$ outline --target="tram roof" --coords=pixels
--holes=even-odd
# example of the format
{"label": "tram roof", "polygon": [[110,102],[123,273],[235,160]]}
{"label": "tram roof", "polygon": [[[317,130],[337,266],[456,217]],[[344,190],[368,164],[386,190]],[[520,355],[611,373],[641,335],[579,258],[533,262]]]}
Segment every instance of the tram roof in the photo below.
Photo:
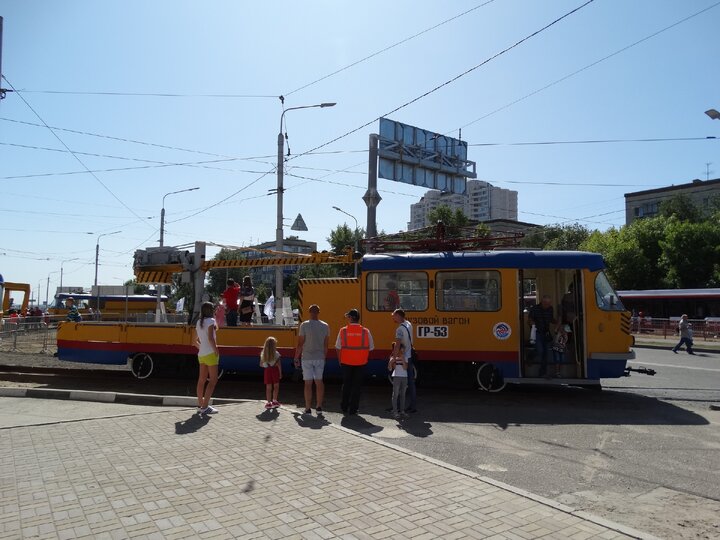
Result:
{"label": "tram roof", "polygon": [[532,251],[516,250],[500,251],[491,251],[386,254],[364,255],[362,262],[362,269],[370,271],[395,270],[412,270],[474,268],[512,268],[545,269],[586,269],[593,271],[604,269],[605,265],[601,254],[576,251]]}

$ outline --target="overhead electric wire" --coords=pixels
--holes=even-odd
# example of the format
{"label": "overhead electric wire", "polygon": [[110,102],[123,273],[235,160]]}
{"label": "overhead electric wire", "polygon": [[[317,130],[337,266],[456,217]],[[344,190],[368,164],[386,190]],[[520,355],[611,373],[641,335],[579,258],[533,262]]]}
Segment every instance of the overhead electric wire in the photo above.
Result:
{"label": "overhead electric wire", "polygon": [[479,121],[489,117],[545,90],[611,58],[662,33],[679,25],[703,13],[720,5],[720,1],[716,3],[671,24],[630,44],[615,51],[587,65],[546,85],[484,115],[456,129],[445,132],[446,135],[458,130],[471,126]]}
{"label": "overhead electric wire", "polygon": [[386,117],[428,96],[485,65],[541,33],[595,1],[593,0],[588,0],[581,5],[573,9],[537,30],[527,35],[513,44],[505,48],[476,65],[403,104],[372,120],[362,125],[313,148],[305,152],[293,156],[288,159],[295,159],[316,151],[348,136],[372,124],[377,121],[382,117]]}
{"label": "overhead electric wire", "polygon": [[422,35],[440,27],[450,22],[466,15],[495,1],[496,0],[488,0],[467,10],[441,22],[431,27],[425,29],[415,34],[403,39],[343,67],[304,85],[284,94],[285,97],[289,96],[306,88],[349,69],[379,55]]}
{"label": "overhead electric wire", "polygon": [[[31,145],[26,145],[14,143],[0,142],[0,145],[16,147],[28,149],[66,153],[73,153],[86,156],[131,161],[169,166],[183,166],[204,168],[229,172],[244,172],[254,174],[260,174],[262,171],[231,169],[216,167],[212,167],[202,164],[202,162],[192,163],[186,163],[170,162],[114,155],[93,153],[74,150],[69,150],[47,147],[43,147]],[[214,162],[222,162],[235,161],[235,158],[228,158],[220,160],[211,160]]]}
{"label": "overhead electric wire", "polygon": [[[93,173],[89,169],[80,158],[71,152],[76,161],[82,165],[105,190],[133,215],[139,219],[140,218],[133,209],[126,204],[97,176]],[[17,92],[13,85],[8,80],[3,74],[1,79],[4,79],[10,87],[43,124],[44,124],[57,140],[69,151],[71,150],[58,135],[55,131],[54,132],[23,96],[22,93]]]}
{"label": "overhead electric wire", "polygon": [[[143,141],[83,131],[51,126],[52,129],[80,135],[102,138],[123,142],[186,152],[223,158],[231,158],[240,161],[257,161],[260,163],[267,164],[265,161],[258,161],[265,158],[271,158],[275,157],[274,155],[246,157],[238,157],[198,150]],[[44,125],[31,122],[8,118],[4,117],[0,117],[0,121],[10,122],[32,126],[45,128]]]}
{"label": "overhead electric wire", "polygon": [[130,92],[120,92],[82,91],[41,90],[24,89],[18,90],[12,89],[16,92],[32,93],[55,94],[78,95],[118,96],[127,97],[162,97],[185,98],[189,97],[194,98],[247,98],[251,99],[256,98],[270,98],[277,99],[277,95],[230,94],[196,93],[198,94],[188,93],[183,94],[179,93],[152,93]]}
{"label": "overhead electric wire", "polygon": [[476,143],[468,144],[469,147],[504,146],[559,145],[592,144],[634,143],[663,142],[703,141],[710,140],[720,141],[716,136],[705,136],[703,137],[687,137],[665,138],[650,138],[628,139],[600,139],[596,140],[554,141],[515,142],[513,143]]}

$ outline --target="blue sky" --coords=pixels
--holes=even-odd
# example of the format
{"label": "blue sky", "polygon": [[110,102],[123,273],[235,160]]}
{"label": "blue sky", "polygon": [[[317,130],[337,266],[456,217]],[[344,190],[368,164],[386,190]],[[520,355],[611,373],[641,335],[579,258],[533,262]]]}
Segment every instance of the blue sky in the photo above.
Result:
{"label": "blue sky", "polygon": [[[198,191],[167,196],[165,245],[183,245],[199,240],[235,246],[274,240],[276,222],[275,167],[282,94],[287,108],[336,101],[334,108],[291,111],[285,116],[292,156],[306,152],[383,115],[476,66],[582,4],[585,0],[509,0],[446,2],[411,1],[317,2],[163,1],[5,0],[0,8],[4,21],[2,72],[16,90],[0,102],[0,271],[6,280],[31,283],[43,300],[49,276],[51,297],[63,270],[63,284],[90,287],[94,278],[95,247],[100,233],[99,284],[119,284],[132,277],[133,250],[158,245],[160,213],[164,193],[199,186]],[[720,124],[702,113],[720,106],[720,7],[715,0],[595,0],[567,18],[438,90],[388,116],[394,120],[457,136],[459,127],[481,179],[519,192],[519,220],[543,224],[574,221],[599,230],[624,224],[623,193],[705,179],[708,161],[711,179],[720,177],[719,140],[517,145],[522,142],[704,138],[720,135]],[[379,128],[377,122],[286,164],[284,216],[288,227],[300,212],[310,230],[300,236],[327,249],[326,237],[335,226],[352,220],[332,209],[336,205],[353,215],[365,227],[368,135]],[[405,229],[411,205],[425,192],[420,188],[379,179],[378,229],[393,232]],[[385,48],[426,30],[422,34],[380,53]],[[181,97],[123,94],[177,94]]]}

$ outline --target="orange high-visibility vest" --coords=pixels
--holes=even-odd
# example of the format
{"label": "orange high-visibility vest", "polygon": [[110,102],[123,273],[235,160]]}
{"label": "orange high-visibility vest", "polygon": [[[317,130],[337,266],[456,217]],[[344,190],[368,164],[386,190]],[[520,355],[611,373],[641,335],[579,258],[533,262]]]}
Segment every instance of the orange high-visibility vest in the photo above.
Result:
{"label": "orange high-visibility vest", "polygon": [[340,360],[342,364],[351,365],[365,365],[368,361],[370,348],[369,331],[359,324],[353,323],[341,329],[341,341]]}

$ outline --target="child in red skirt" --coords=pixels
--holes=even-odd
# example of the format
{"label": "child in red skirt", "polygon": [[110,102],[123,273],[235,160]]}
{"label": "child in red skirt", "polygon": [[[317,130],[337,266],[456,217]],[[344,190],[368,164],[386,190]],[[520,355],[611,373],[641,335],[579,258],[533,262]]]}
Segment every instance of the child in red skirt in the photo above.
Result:
{"label": "child in red skirt", "polygon": [[265,342],[260,358],[260,367],[264,368],[264,382],[266,386],[266,396],[267,402],[264,409],[276,409],[281,405],[278,400],[280,380],[282,377],[282,371],[280,359],[280,354],[277,350],[277,340],[273,337],[268,337]]}

